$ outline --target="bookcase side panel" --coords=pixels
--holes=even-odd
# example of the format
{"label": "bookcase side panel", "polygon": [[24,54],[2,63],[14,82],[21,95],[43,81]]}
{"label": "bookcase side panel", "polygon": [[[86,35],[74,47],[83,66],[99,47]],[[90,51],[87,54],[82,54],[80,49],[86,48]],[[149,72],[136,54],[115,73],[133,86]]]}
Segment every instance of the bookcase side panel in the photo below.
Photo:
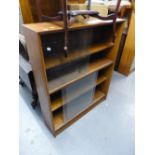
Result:
{"label": "bookcase side panel", "polygon": [[44,120],[48,127],[52,132],[54,135],[54,129],[52,121],[51,106],[50,97],[48,92],[47,81],[45,65],[43,57],[42,49],[41,44],[40,36],[36,33],[30,30],[25,27],[24,30],[25,37],[27,45],[27,48],[30,59],[30,63],[31,63],[34,76],[36,84],[36,88],[38,93],[39,100]]}
{"label": "bookcase side panel", "polygon": [[120,23],[117,23],[117,34],[114,45],[109,51],[106,57],[111,60],[113,61],[113,63],[112,67],[110,67],[106,75],[108,79],[107,82],[102,85],[102,89],[105,93],[106,94],[108,93],[109,87],[111,80],[113,74],[114,68],[115,63],[118,52],[118,51],[120,44],[121,39],[125,24],[124,26],[124,22]]}

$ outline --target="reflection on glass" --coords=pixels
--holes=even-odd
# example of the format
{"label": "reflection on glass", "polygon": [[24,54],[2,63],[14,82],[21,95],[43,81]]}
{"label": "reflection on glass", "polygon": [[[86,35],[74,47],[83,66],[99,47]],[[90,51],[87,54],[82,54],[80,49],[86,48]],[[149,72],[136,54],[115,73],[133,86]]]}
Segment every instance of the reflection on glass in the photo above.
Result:
{"label": "reflection on glass", "polygon": [[91,46],[92,42],[92,37],[93,33],[92,29],[85,29],[83,30],[73,31],[69,32],[68,51],[69,49],[68,56],[69,57],[65,57],[63,48],[64,42],[64,35],[63,33],[51,34],[44,36],[43,34],[42,38],[42,42],[44,54],[44,58],[47,60],[45,61],[48,69],[49,68],[55,67],[64,63],[81,58],[81,57],[89,54],[88,48]]}
{"label": "reflection on glass", "polygon": [[97,79],[97,72],[96,72],[92,74],[73,84],[69,86],[62,90],[62,95],[64,107],[64,122],[66,122],[73,118],[86,108],[91,104],[94,97],[95,88]]}
{"label": "reflection on glass", "polygon": [[89,57],[86,57],[86,58],[76,61],[73,62],[68,64],[62,65],[59,67],[57,67],[47,71],[49,84],[49,87],[53,89],[53,90],[57,88],[67,84],[67,82],[69,82],[83,75],[88,70],[89,66]]}

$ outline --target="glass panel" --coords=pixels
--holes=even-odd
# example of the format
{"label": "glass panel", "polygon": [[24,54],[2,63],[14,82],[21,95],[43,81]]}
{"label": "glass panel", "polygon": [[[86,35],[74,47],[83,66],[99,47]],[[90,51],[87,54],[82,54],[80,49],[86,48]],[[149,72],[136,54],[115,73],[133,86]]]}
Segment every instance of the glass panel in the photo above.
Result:
{"label": "glass panel", "polygon": [[63,65],[60,66],[47,71],[48,78],[49,84],[49,88],[53,91],[58,88],[61,87],[65,86],[73,80],[85,74],[86,71],[88,71],[89,65],[89,57],[88,57],[81,59],[82,60],[75,61],[71,63]]}
{"label": "glass panel", "polygon": [[85,30],[71,31],[69,32],[68,49],[68,55],[69,56],[65,57],[64,48],[64,34],[62,33],[51,34],[43,35],[42,38],[42,42],[44,54],[45,61],[47,69],[53,68],[66,63],[71,62],[80,58],[83,56],[89,55],[89,53],[88,48],[91,46],[92,42],[92,37],[93,33],[92,29],[83,29]]}
{"label": "glass panel", "polygon": [[63,101],[64,107],[63,105],[64,113],[64,122],[66,122],[70,120],[80,113],[82,111],[88,107],[92,102],[94,97],[95,88],[97,79],[97,72],[94,73],[86,77],[79,81],[78,81],[71,85],[67,87],[62,90],[62,95]]}

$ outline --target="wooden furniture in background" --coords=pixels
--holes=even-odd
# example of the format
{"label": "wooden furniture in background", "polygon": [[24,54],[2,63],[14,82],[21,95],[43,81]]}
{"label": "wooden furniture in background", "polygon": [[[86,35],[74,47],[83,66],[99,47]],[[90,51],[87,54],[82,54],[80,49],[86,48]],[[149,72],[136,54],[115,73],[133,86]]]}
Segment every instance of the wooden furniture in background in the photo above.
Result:
{"label": "wooden furniture in background", "polygon": [[61,132],[89,111],[106,98],[108,91],[113,71],[119,45],[124,27],[124,22],[120,19],[117,20],[117,36],[114,44],[112,41],[112,31],[113,29],[111,20],[106,21],[102,21],[98,19],[90,18],[83,23],[74,23],[70,26],[69,31],[70,44],[69,45],[69,53],[68,57],[64,57],[62,50],[64,32],[62,22],[50,22],[30,24],[24,24],[24,32],[29,56],[32,67],[41,108],[44,119],[48,127],[53,134],[55,136]]}
{"label": "wooden furniture in background", "polygon": [[29,0],[21,0],[19,1],[20,3],[20,7],[23,19],[23,22],[26,23],[33,23],[34,21],[32,14],[32,12]]}
{"label": "wooden furniture in background", "polygon": [[[106,5],[92,4],[91,5],[91,10],[98,11],[101,16],[107,16],[108,14],[108,7]],[[73,3],[69,4],[70,11],[71,10],[87,10],[88,9],[88,5],[86,4],[71,4]],[[81,19],[79,20],[83,20],[83,18],[82,17],[77,17]]]}
{"label": "wooden furniture in background", "polygon": [[127,37],[125,43],[124,47],[120,60],[118,68],[118,72],[119,72],[127,76],[135,69],[134,65],[135,57],[135,14],[136,13],[132,12],[130,24]]}
{"label": "wooden furniture in background", "polygon": [[68,0],[68,4],[81,4],[85,3],[86,0]]}
{"label": "wooden furniture in background", "polygon": [[30,23],[39,22],[40,20],[41,15],[43,14],[49,16],[56,16],[57,14],[61,9],[61,0],[20,0],[20,5],[23,18],[23,22],[26,23]]}
{"label": "wooden furniture in background", "polygon": [[134,71],[135,67],[135,12],[134,0],[131,0],[132,4],[130,7],[124,6],[126,7],[122,8],[120,15],[121,18],[127,18],[126,23],[125,29],[123,33],[122,37],[118,54],[116,61],[115,68],[115,70],[124,75],[127,76],[133,71]]}

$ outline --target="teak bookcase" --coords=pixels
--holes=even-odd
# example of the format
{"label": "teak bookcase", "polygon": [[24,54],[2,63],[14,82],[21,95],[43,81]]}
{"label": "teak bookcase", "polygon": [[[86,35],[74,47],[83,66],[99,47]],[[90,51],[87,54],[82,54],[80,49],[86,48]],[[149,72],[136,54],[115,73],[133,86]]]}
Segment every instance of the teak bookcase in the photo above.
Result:
{"label": "teak bookcase", "polygon": [[36,84],[36,88],[38,93],[41,110],[45,121],[48,127],[55,137],[57,135],[85,114],[106,98],[112,75],[119,44],[124,28],[124,20],[120,19],[117,20],[117,36],[114,44],[112,41],[112,20],[102,21],[94,18],[90,18],[82,23],[74,23],[70,25],[69,32],[69,52],[68,57],[65,57],[63,51],[64,30],[61,22],[49,22],[30,24],[24,24],[24,31],[28,52],[30,59]]}

